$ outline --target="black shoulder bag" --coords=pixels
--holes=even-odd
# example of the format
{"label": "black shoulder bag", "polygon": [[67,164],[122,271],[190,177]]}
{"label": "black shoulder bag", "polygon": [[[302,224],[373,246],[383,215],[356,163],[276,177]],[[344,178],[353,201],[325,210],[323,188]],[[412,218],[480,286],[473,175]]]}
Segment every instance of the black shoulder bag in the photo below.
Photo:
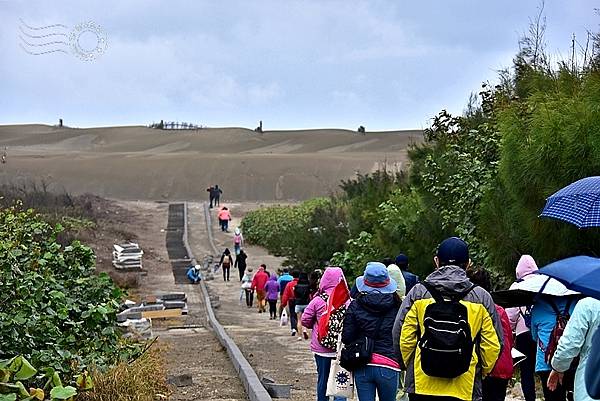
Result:
{"label": "black shoulder bag", "polygon": [[[367,365],[371,361],[374,345],[374,339],[367,336],[362,336],[357,340],[343,347],[340,356],[340,365],[349,371],[354,371]],[[382,322],[385,317],[385,314],[379,318],[376,326],[375,333],[379,333]]]}

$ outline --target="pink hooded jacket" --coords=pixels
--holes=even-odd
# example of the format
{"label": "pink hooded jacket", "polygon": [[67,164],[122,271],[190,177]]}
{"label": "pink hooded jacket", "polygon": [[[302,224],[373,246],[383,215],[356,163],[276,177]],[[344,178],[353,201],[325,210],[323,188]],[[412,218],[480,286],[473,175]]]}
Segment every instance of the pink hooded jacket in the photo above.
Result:
{"label": "pink hooded jacket", "polygon": [[[318,340],[318,321],[326,312],[327,304],[321,297],[317,295],[310,302],[302,315],[301,322],[304,327],[312,330],[310,348],[312,352],[321,356],[332,357],[336,357],[336,350],[332,350],[321,345]],[[340,281],[345,279],[342,269],[338,267],[327,267],[320,280],[319,287],[319,291],[330,295],[334,288]]]}
{"label": "pink hooded jacket", "polygon": [[[516,267],[516,277],[518,281],[527,279],[529,275],[537,271],[538,269],[537,264],[531,255],[522,255]],[[521,314],[519,306],[512,308],[507,308],[506,312],[509,318],[511,327],[515,331],[517,336],[525,332],[529,331]],[[510,287],[512,288],[516,282]]]}

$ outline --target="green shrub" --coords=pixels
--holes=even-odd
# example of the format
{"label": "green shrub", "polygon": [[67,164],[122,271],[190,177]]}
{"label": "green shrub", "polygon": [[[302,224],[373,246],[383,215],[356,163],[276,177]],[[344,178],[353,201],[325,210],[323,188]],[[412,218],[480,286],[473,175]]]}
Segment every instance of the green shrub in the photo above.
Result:
{"label": "green shrub", "polygon": [[52,368],[71,377],[88,366],[95,366],[103,370],[121,358],[128,358],[131,352],[138,352],[136,347],[129,348],[121,340],[116,328],[116,314],[123,294],[106,274],[96,274],[94,267],[94,255],[89,248],[76,241],[64,248],[56,242],[56,237],[62,230],[61,226],[52,227],[31,210],[22,211],[17,206],[0,210],[0,318],[0,359],[21,355],[31,361],[33,365]]}

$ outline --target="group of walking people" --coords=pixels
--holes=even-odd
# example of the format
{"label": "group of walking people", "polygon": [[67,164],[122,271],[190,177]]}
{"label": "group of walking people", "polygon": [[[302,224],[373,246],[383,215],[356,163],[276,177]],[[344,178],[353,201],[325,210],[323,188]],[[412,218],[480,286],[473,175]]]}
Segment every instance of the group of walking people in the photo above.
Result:
{"label": "group of walking people", "polygon": [[[363,273],[350,288],[341,267],[329,267],[311,272],[283,269],[269,271],[264,263],[255,272],[247,264],[243,236],[237,227],[233,239],[233,253],[226,247],[219,262],[225,282],[229,281],[231,266],[238,268],[241,285],[240,304],[245,299],[246,308],[253,308],[255,294],[257,313],[269,313],[269,320],[279,319],[282,325],[289,324],[290,334],[300,340],[310,340],[310,348],[314,355],[317,372],[317,401],[326,401],[331,396],[338,401],[355,391],[360,401],[393,401],[397,400],[424,401],[504,401],[516,365],[520,371],[520,380],[525,401],[536,401],[536,375],[540,380],[544,401],[590,401],[583,380],[583,371],[588,359],[592,335],[600,324],[600,301],[575,295],[567,296],[539,295],[531,305],[505,309],[495,304],[490,294],[491,280],[486,270],[472,267],[467,243],[455,236],[439,244],[434,260],[435,270],[422,281],[409,270],[409,259],[405,254],[367,263]],[[538,266],[532,256],[523,254],[516,267],[516,284],[534,276]]]}
{"label": "group of walking people", "polygon": [[[575,295],[563,297],[544,295],[536,297],[532,305],[505,309],[495,304],[490,294],[491,280],[486,270],[472,267],[467,243],[456,237],[450,237],[440,244],[434,258],[435,270],[422,281],[409,271],[408,259],[405,255],[366,264],[364,272],[350,289],[341,268],[331,267],[311,273],[283,270],[279,275],[267,272],[263,264],[252,277],[250,268],[245,277],[249,290],[257,292],[259,314],[266,311],[262,298],[269,302],[270,319],[276,319],[284,313],[288,314],[291,334],[300,340],[310,338],[310,348],[314,355],[317,373],[317,400],[343,400],[355,391],[360,401],[391,401],[403,399],[414,401],[452,401],[463,400],[504,401],[515,364],[519,367],[523,394],[526,401],[536,400],[536,375],[540,379],[544,401],[590,401],[583,382],[583,371],[588,359],[591,339],[600,322],[600,301]],[[523,255],[516,268],[516,281],[528,280],[538,268],[530,255]],[[281,300],[280,308],[276,307],[278,296]]]}

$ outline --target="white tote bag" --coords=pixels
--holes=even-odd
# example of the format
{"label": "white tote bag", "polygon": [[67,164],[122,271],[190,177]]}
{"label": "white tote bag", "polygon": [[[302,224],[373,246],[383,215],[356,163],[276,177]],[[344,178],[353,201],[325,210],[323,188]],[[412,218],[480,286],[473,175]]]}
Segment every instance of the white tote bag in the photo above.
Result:
{"label": "white tote bag", "polygon": [[280,326],[286,326],[288,322],[288,317],[287,313],[285,309],[283,309],[280,320]]}
{"label": "white tote bag", "polygon": [[326,396],[331,396],[344,397],[348,399],[354,399],[354,378],[353,373],[341,367],[339,362],[342,344],[341,339],[341,333],[338,339],[336,358],[331,362],[331,366],[327,384]]}

